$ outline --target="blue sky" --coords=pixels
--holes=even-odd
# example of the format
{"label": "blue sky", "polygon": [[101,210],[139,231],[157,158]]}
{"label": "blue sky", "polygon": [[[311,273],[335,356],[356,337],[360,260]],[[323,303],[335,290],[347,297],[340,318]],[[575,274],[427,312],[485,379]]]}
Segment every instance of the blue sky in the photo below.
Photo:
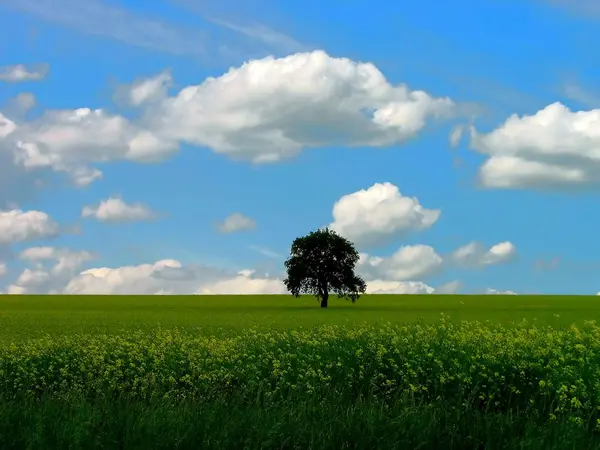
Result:
{"label": "blue sky", "polygon": [[[600,170],[600,93],[594,89],[600,71],[593,50],[600,42],[600,9],[590,0],[453,1],[387,2],[315,2],[158,0],[154,2],[94,0],[6,0],[0,4],[0,120],[0,200],[0,228],[6,237],[0,240],[0,292],[138,293],[209,293],[280,292],[284,258],[294,237],[329,224],[356,243],[363,256],[361,271],[371,284],[371,292],[483,292],[489,289],[512,292],[594,294],[599,291],[600,241],[595,239],[600,217],[596,202]],[[79,107],[100,111],[79,122],[73,120]],[[462,131],[458,145],[450,145],[452,130]],[[135,104],[142,87],[146,96]]]}

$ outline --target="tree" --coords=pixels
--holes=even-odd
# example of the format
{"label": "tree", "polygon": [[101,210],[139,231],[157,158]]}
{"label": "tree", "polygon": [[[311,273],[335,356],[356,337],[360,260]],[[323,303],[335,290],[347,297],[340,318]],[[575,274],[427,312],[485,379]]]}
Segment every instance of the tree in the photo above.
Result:
{"label": "tree", "polygon": [[303,237],[296,238],[291,245],[290,257],[285,263],[287,278],[283,281],[290,293],[297,297],[302,293],[315,295],[321,303],[321,308],[327,308],[328,304],[329,293],[333,292],[340,297],[350,299],[354,303],[359,296],[366,291],[366,285],[363,279],[356,275],[354,271],[359,255],[352,242],[339,235],[334,231],[326,228],[314,231]]}

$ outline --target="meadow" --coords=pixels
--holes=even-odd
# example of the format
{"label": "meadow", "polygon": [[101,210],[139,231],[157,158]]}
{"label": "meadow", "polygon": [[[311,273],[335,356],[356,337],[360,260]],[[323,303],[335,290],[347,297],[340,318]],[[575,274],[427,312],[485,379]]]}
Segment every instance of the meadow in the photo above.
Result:
{"label": "meadow", "polygon": [[19,296],[0,295],[0,343],[48,335],[55,336],[76,333],[115,333],[130,330],[176,327],[216,335],[225,335],[252,327],[264,330],[334,325],[353,326],[364,324],[400,324],[417,322],[437,323],[442,312],[454,321],[490,321],[508,326],[526,320],[540,325],[567,326],[573,323],[581,324],[586,320],[600,320],[599,298],[594,296],[546,296],[406,295],[364,295],[354,304],[348,301],[332,298],[328,310],[321,310],[313,297],[268,296]]}
{"label": "meadow", "polygon": [[0,296],[0,448],[233,448],[338,449],[342,448],[461,449],[600,449],[600,330],[596,297],[520,296],[362,296],[355,304],[333,298],[327,311],[320,308],[314,298],[282,296]]}

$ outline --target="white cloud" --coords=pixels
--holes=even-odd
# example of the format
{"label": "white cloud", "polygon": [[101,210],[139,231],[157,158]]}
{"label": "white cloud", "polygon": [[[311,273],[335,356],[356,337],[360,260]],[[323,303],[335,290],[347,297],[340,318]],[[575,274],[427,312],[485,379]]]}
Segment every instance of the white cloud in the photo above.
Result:
{"label": "white cloud", "polygon": [[372,280],[367,282],[367,293],[370,294],[453,294],[457,292],[461,285],[458,281],[453,281],[445,284],[437,288],[434,288],[420,281],[399,281]]}
{"label": "white cloud", "polygon": [[85,263],[97,259],[93,253],[86,251],[75,251],[63,248],[44,246],[46,247],[32,247],[22,251],[19,255],[20,259],[36,263],[38,269],[44,268],[44,261],[52,261],[56,264],[50,269],[50,273],[54,275],[60,275],[74,271],[81,267]]}
{"label": "white cloud", "polygon": [[241,294],[283,294],[287,293],[287,289],[281,280],[277,279],[261,278],[252,278],[254,271],[240,271],[235,277],[223,280],[201,287],[196,293],[203,294],[228,294],[232,295]]}
{"label": "white cloud", "polygon": [[408,231],[428,228],[438,220],[441,210],[423,208],[416,197],[404,197],[395,185],[387,183],[376,183],[368,189],[352,193],[344,196],[335,203],[332,212],[334,220],[330,227],[359,246],[373,245],[385,242]]}
{"label": "white cloud", "polygon": [[84,218],[93,218],[105,222],[112,222],[117,223],[143,221],[151,220],[158,216],[148,206],[138,203],[128,204],[118,197],[111,197],[102,201],[97,206],[85,206],[82,210],[81,216]]}
{"label": "white cloud", "polygon": [[504,263],[513,259],[516,254],[516,249],[515,245],[508,241],[498,243],[487,249],[480,243],[473,241],[459,248],[452,253],[451,258],[456,264],[461,265],[475,267],[481,267]]}
{"label": "white cloud", "polygon": [[9,244],[53,237],[59,234],[59,226],[48,214],[38,211],[24,211],[17,209],[6,211],[0,211],[0,245],[5,244]]}
{"label": "white cloud", "polygon": [[6,294],[13,294],[11,295],[17,294],[17,295],[26,293],[24,289],[19,286],[15,285],[10,285],[7,287]]}
{"label": "white cloud", "polygon": [[[31,193],[38,189],[40,181],[39,174],[33,174],[23,170],[23,168],[15,159],[8,136],[14,135],[18,125],[0,112],[0,208],[6,207],[13,208],[9,205],[19,202],[30,200]],[[13,110],[19,110],[16,106]]]}
{"label": "white cloud", "polygon": [[217,224],[218,230],[222,233],[230,233],[251,230],[255,228],[256,224],[254,220],[240,213],[233,213],[227,217],[221,222]]}
{"label": "white cloud", "polygon": [[0,139],[4,139],[12,133],[17,129],[17,125],[7,117],[0,113]]}
{"label": "white cloud", "polygon": [[26,249],[19,254],[19,258],[30,263],[34,267],[24,269],[15,282],[9,286],[9,293],[22,294],[53,294],[60,293],[69,281],[85,263],[92,261],[96,258],[95,254],[85,251],[76,251],[64,248],[47,247],[34,247]]}
{"label": "white cloud", "polygon": [[39,81],[45,78],[49,70],[49,66],[46,64],[41,64],[29,66],[22,64],[13,65],[0,67],[0,81],[11,82]]}
{"label": "white cloud", "polygon": [[162,260],[152,264],[145,264],[113,268],[96,268],[83,271],[66,285],[64,292],[72,294],[163,294],[167,293],[176,294],[212,293],[217,294],[257,294],[284,293],[285,289],[281,281],[274,278],[256,276],[253,271],[242,271],[236,274],[205,266],[185,266],[175,260]]}
{"label": "white cloud", "polygon": [[391,281],[395,282],[412,280],[430,275],[438,270],[442,267],[443,261],[442,257],[436,253],[432,247],[424,245],[403,246],[392,255],[388,257],[381,257],[371,256],[367,254],[361,254],[356,269],[359,274],[364,277],[366,281],[375,280]]}
{"label": "white cloud", "polygon": [[17,279],[15,284],[11,285],[14,290],[18,290],[18,293],[38,293],[45,292],[52,293],[46,289],[46,285],[52,281],[50,273],[42,270],[37,270],[25,269]]}
{"label": "white cloud", "polygon": [[33,121],[17,124],[0,115],[0,138],[4,138],[4,145],[13,153],[16,163],[28,170],[44,168],[50,168],[55,171],[68,173],[77,185],[86,185],[100,178],[103,174],[97,169],[88,166],[92,163],[103,163],[118,160],[128,160],[142,162],[160,161],[177,150],[177,145],[164,139],[160,139],[151,132],[132,125],[126,118],[108,113],[100,109],[79,108],[74,110],[50,110],[45,112],[43,116]]}
{"label": "white cloud", "polygon": [[367,283],[367,294],[431,294],[435,292],[435,289],[419,281],[406,281],[402,282],[378,280],[372,280]]}
{"label": "white cloud", "polygon": [[508,290],[505,291],[488,288],[485,292],[486,295],[518,295],[516,292]]}
{"label": "white cloud", "polygon": [[481,183],[487,188],[558,188],[568,186],[577,186],[600,182],[600,109],[573,112],[567,107],[558,102],[550,105],[530,116],[511,115],[501,126],[486,134],[480,134],[472,128],[471,133],[471,148],[488,156],[479,173]]}
{"label": "white cloud", "polygon": [[304,148],[325,147],[335,145],[380,147],[400,143],[415,136],[430,119],[442,118],[454,112],[454,104],[449,98],[434,98],[422,91],[411,91],[404,85],[392,86],[373,64],[355,62],[345,58],[333,58],[321,50],[308,53],[298,53],[282,58],[269,57],[250,61],[238,68],[233,68],[219,78],[208,78],[202,84],[184,87],[176,96],[164,100],[160,107],[150,108],[145,118],[147,127],[173,139],[210,148],[217,153],[226,154],[234,158],[260,163],[276,162],[294,156]]}
{"label": "white cloud", "polygon": [[121,86],[117,91],[116,98],[125,97],[126,102],[130,105],[137,107],[165,98],[172,83],[172,77],[169,71],[164,71],[152,77],[139,79],[129,85]]}
{"label": "white cloud", "polygon": [[404,85],[391,85],[373,64],[332,57],[320,50],[309,53],[299,53],[283,58],[268,57],[250,61],[216,78],[208,78],[198,85],[187,86],[172,97],[165,96],[171,79],[166,71],[146,80],[138,80],[125,89],[128,101],[142,107],[140,118],[130,119],[99,109],[47,110],[42,116],[30,121],[16,122],[0,115],[0,145],[19,167],[29,171],[44,168],[68,174],[77,186],[85,186],[101,178],[102,174],[93,164],[124,160],[147,163],[161,161],[178,151],[180,142],[205,147],[231,158],[261,163],[272,163],[292,157],[304,149],[337,145],[382,147],[401,143],[419,133],[430,119],[442,118],[455,113],[455,104],[449,98],[434,98],[422,91],[412,91]]}

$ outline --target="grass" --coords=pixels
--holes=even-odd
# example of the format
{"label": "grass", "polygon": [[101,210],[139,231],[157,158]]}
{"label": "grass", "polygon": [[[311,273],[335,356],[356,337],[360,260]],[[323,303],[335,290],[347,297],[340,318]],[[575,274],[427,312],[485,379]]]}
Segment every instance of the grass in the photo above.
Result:
{"label": "grass", "polygon": [[139,329],[151,330],[159,326],[166,328],[175,326],[190,329],[200,329],[207,334],[224,335],[254,326],[264,329],[285,329],[332,324],[355,326],[364,323],[409,323],[421,320],[426,323],[438,322],[441,313],[448,315],[455,321],[466,320],[490,321],[507,325],[524,319],[541,325],[564,326],[589,320],[600,320],[599,298],[594,296],[539,296],[379,295],[365,295],[354,304],[344,300],[330,299],[330,307],[325,311],[321,310],[313,297],[294,298],[289,296],[16,296],[0,295],[0,342],[15,341],[49,334],[53,336],[75,333],[116,333],[124,330]]}
{"label": "grass", "polygon": [[127,448],[338,449],[346,448],[453,449],[600,449],[600,327],[588,321],[599,319],[598,297],[509,296],[364,296],[355,304],[333,299],[328,310],[321,310],[315,299],[272,296],[169,297],[165,296],[0,296],[0,449]]}
{"label": "grass", "polygon": [[559,421],[545,428],[539,426],[525,413],[512,415],[486,414],[476,411],[455,411],[443,405],[431,405],[417,408],[398,404],[388,409],[377,403],[350,402],[338,399],[324,402],[307,399],[293,403],[281,402],[267,408],[232,400],[203,403],[188,402],[177,404],[165,401],[146,404],[124,401],[103,401],[92,403],[76,398],[66,403],[47,399],[41,402],[0,402],[0,446],[4,449],[84,449],[93,448],[114,449],[121,448],[141,450],[154,449],[296,449],[307,450],[376,449],[465,450],[469,449],[576,450],[599,448],[600,441],[567,421]]}

